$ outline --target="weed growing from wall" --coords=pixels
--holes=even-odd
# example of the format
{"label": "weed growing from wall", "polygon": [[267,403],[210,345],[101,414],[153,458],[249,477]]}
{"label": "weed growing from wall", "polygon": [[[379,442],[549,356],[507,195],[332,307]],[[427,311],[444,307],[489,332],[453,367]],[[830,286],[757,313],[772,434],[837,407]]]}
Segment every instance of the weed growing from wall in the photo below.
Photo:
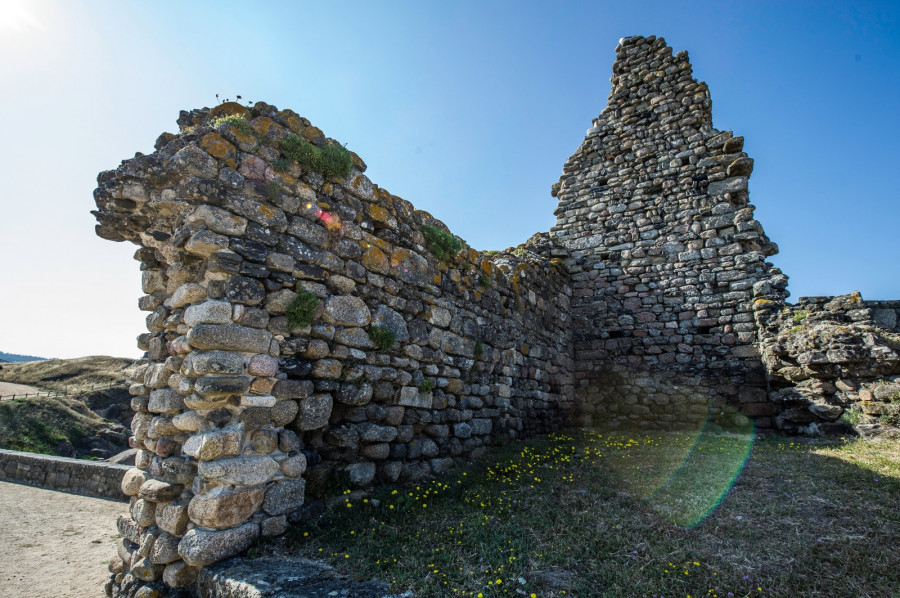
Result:
{"label": "weed growing from wall", "polygon": [[281,149],[285,157],[298,163],[304,170],[318,172],[327,178],[335,176],[344,178],[349,175],[353,165],[352,156],[346,148],[338,145],[330,145],[323,148],[319,148],[297,135],[291,135],[280,141]]}
{"label": "weed growing from wall", "polygon": [[457,237],[432,225],[424,225],[421,229],[428,248],[437,259],[446,262],[452,262],[453,258],[463,247],[461,240]]}
{"label": "weed growing from wall", "polygon": [[379,350],[386,351],[392,348],[395,344],[397,339],[394,333],[387,328],[376,325],[372,325],[367,331],[370,338]]}
{"label": "weed growing from wall", "polygon": [[432,379],[426,378],[418,387],[420,393],[426,394],[432,391],[434,387],[434,382]]}
{"label": "weed growing from wall", "polygon": [[298,286],[297,291],[298,295],[291,304],[286,314],[289,323],[291,327],[302,328],[307,326],[311,323],[313,314],[318,304],[318,297],[312,293]]}
{"label": "weed growing from wall", "polygon": [[226,115],[214,119],[209,123],[211,127],[216,128],[224,124],[232,126],[239,131],[245,133],[249,133],[251,130],[250,125],[244,116],[238,115]]}
{"label": "weed growing from wall", "polygon": [[265,194],[268,200],[273,200],[277,199],[280,193],[280,186],[273,181],[268,183],[266,187],[266,192]]}
{"label": "weed growing from wall", "polygon": [[491,287],[491,283],[490,279],[487,275],[483,274],[479,276],[479,284],[481,288],[486,289]]}

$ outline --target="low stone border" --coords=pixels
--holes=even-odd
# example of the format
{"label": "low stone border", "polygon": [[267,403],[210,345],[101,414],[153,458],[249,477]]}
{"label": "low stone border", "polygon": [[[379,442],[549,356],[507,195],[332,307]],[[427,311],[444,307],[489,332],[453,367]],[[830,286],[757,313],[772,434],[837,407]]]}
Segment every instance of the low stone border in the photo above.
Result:
{"label": "low stone border", "polygon": [[0,449],[0,480],[30,485],[48,489],[64,491],[93,497],[124,501],[128,499],[121,491],[121,480],[130,467],[99,461],[92,461]]}

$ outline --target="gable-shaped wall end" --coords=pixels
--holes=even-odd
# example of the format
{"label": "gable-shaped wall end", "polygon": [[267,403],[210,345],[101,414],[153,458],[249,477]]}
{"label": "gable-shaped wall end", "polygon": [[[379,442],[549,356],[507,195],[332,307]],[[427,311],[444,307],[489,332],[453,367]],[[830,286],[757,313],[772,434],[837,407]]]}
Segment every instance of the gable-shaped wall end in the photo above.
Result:
{"label": "gable-shaped wall end", "polygon": [[559,200],[551,238],[571,253],[565,264],[572,277],[572,314],[577,403],[585,420],[608,425],[672,426],[700,421],[719,410],[718,401],[739,405],[742,412],[756,418],[759,425],[771,425],[772,405],[767,401],[765,373],[758,352],[754,306],[782,306],[788,279],[765,259],[778,251],[754,217],[747,190],[754,161],[743,152],[743,138],[713,128],[708,86],[694,79],[686,51],[673,54],[663,39],[652,36],[623,38],[617,47],[608,105],[593,122],[578,150],[569,158],[552,192]]}

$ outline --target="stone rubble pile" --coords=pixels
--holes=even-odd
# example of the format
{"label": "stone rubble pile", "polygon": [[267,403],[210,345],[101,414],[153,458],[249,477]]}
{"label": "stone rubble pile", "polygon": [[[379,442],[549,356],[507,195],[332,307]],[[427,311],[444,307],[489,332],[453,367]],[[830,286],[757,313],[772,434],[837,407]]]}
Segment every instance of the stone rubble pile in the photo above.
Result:
{"label": "stone rubble pile", "polygon": [[793,306],[771,306],[767,317],[761,320],[761,350],[764,363],[770,376],[770,398],[778,414],[779,427],[789,433],[848,432],[852,425],[862,425],[861,433],[870,433],[883,422],[900,422],[900,301],[863,301],[858,291],[844,296],[802,298]]}

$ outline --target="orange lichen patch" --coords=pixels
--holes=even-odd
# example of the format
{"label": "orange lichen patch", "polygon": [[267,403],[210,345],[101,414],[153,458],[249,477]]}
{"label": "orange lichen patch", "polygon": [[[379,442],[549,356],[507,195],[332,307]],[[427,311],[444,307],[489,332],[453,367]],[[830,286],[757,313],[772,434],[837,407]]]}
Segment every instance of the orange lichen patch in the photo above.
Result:
{"label": "orange lichen patch", "polygon": [[211,109],[209,115],[210,120],[223,116],[234,115],[243,116],[248,119],[251,115],[250,109],[236,102],[225,102]]}
{"label": "orange lichen patch", "polygon": [[388,253],[392,253],[393,249],[392,245],[388,242],[367,232],[362,232],[363,249],[366,249],[371,245],[379,248]]}
{"label": "orange lichen patch", "polygon": [[232,157],[236,156],[237,148],[220,135],[216,133],[212,132],[203,136],[199,143],[200,148],[216,158],[222,159],[228,157]]}
{"label": "orange lichen patch", "polygon": [[480,257],[480,253],[475,249],[469,248],[468,251],[468,258],[466,261],[473,264],[477,263]]}
{"label": "orange lichen patch", "polygon": [[356,153],[351,151],[350,153],[355,167],[361,172],[365,172],[367,168],[366,164]]}
{"label": "orange lichen patch", "polygon": [[449,278],[450,277],[451,281],[458,285],[462,282],[463,278],[459,270],[455,269],[451,269],[448,273]]}
{"label": "orange lichen patch", "polygon": [[528,344],[523,344],[520,349],[520,351],[523,355],[528,356],[529,354],[530,348]]}
{"label": "orange lichen patch", "polygon": [[371,246],[366,250],[361,259],[361,262],[364,267],[370,270],[385,274],[389,272],[389,265],[387,255],[377,247]]}
{"label": "orange lichen patch", "polygon": [[275,128],[276,130],[282,128],[270,118],[266,117],[260,117],[250,122],[251,129],[259,135],[266,135]]}
{"label": "orange lichen patch", "polygon": [[[398,196],[391,195],[391,204],[398,215],[409,217],[417,211],[411,203]],[[426,212],[419,212],[429,217],[425,220],[432,220],[431,215]]]}
{"label": "orange lichen patch", "polygon": [[274,178],[276,180],[284,187],[289,188],[294,188],[298,183],[298,179],[297,179],[286,173],[280,172],[275,172],[273,169],[269,168],[267,172],[271,171]]}
{"label": "orange lichen patch", "polygon": [[331,195],[333,191],[333,188],[331,183],[329,182],[325,182],[327,183],[324,183],[321,189],[323,194],[327,195]]}
{"label": "orange lichen patch", "polygon": [[261,214],[268,219],[269,219],[275,216],[274,210],[270,207],[263,204],[260,204],[258,209]]}
{"label": "orange lichen patch", "polygon": [[481,270],[486,274],[490,276],[494,270],[494,265],[489,260],[485,258],[486,259],[482,259],[480,266]]}
{"label": "orange lichen patch", "polygon": [[376,204],[369,204],[369,213],[370,217],[377,221],[384,223],[388,223],[391,219],[388,210],[381,206]]}
{"label": "orange lichen patch", "polygon": [[307,141],[312,142],[322,137],[323,137],[323,132],[318,128],[314,126],[310,125],[302,129],[299,133],[302,137],[304,137]]}
{"label": "orange lichen patch", "polygon": [[392,196],[386,189],[380,188],[376,188],[375,191],[376,199],[381,202],[389,205],[391,201]]}
{"label": "orange lichen patch", "polygon": [[391,266],[395,267],[399,266],[405,262],[409,261],[413,254],[409,250],[402,248],[398,248],[393,251],[391,258]]}
{"label": "orange lichen patch", "polygon": [[433,280],[433,284],[440,286],[440,285],[442,281],[442,274],[439,272],[434,275]]}
{"label": "orange lichen patch", "polygon": [[301,117],[291,110],[281,110],[276,115],[277,119],[287,127],[292,132],[299,135],[310,123],[306,118]]}
{"label": "orange lichen patch", "polygon": [[241,131],[234,126],[230,126],[230,135],[234,137],[235,141],[240,145],[247,147],[255,146],[256,140],[252,133]]}
{"label": "orange lichen patch", "polygon": [[404,248],[396,248],[391,255],[391,267],[395,274],[405,279],[409,277],[415,277],[429,269],[429,265],[426,259],[416,253]]}

